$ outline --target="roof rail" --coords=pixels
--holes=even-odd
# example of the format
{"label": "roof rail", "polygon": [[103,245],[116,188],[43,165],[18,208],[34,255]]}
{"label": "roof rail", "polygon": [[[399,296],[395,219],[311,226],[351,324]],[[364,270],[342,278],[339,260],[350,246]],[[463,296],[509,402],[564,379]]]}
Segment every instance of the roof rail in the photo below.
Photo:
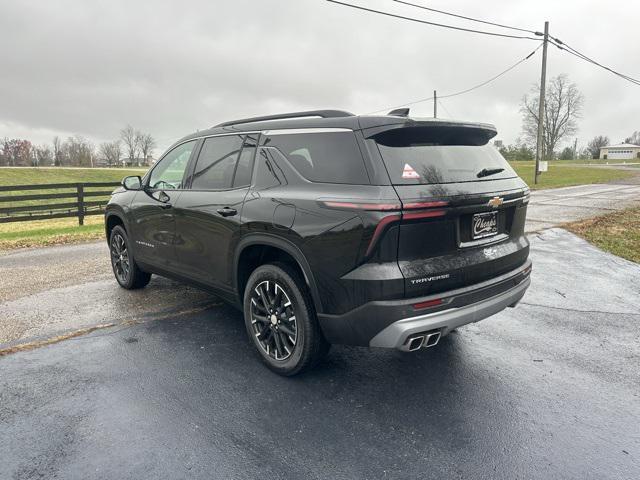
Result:
{"label": "roof rail", "polygon": [[305,111],[288,113],[265,116],[247,118],[224,122],[219,124],[214,127],[223,127],[237,124],[250,123],[270,120],[285,119],[311,117],[332,118],[355,116],[354,114],[346,111],[338,110],[313,110],[311,111]]}

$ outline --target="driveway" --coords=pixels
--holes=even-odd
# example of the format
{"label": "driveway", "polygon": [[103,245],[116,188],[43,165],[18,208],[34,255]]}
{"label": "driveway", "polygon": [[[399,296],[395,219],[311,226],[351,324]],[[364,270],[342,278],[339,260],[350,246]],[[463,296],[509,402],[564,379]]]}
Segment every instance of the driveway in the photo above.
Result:
{"label": "driveway", "polygon": [[632,179],[626,179],[624,183],[583,185],[563,188],[532,191],[530,203],[527,214],[526,232],[530,232],[542,230],[566,223],[602,215],[634,205],[640,205],[640,184]]}
{"label": "driveway", "polygon": [[[120,291],[112,280],[70,284],[57,289],[69,304],[40,305],[51,300],[45,295],[32,304],[37,311],[73,313],[73,305],[81,295],[102,295],[101,309],[111,300],[122,303],[107,310],[113,315],[141,312],[143,304],[156,313],[128,323],[48,346],[0,357],[0,478],[120,479],[233,478],[505,478],[640,479],[640,369],[639,266],[602,252],[563,230],[553,229],[532,236],[533,284],[520,306],[461,329],[433,348],[413,354],[336,346],[319,368],[303,376],[285,380],[262,367],[249,344],[239,312],[165,280],[134,294]],[[166,300],[156,289],[173,296]],[[200,299],[196,309],[189,299]]]}

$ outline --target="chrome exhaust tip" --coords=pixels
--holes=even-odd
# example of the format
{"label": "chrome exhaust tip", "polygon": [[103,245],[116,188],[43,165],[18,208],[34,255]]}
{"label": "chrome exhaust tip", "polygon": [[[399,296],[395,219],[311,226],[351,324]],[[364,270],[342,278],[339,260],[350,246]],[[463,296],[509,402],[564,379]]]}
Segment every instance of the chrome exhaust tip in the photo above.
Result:
{"label": "chrome exhaust tip", "polygon": [[437,345],[441,337],[441,333],[440,331],[436,331],[436,332],[429,333],[424,336],[424,340],[423,344],[424,348],[428,348]]}
{"label": "chrome exhaust tip", "polygon": [[409,337],[405,343],[401,348],[401,350],[408,352],[419,350],[423,345],[425,340],[425,336],[420,334],[421,335],[414,335]]}

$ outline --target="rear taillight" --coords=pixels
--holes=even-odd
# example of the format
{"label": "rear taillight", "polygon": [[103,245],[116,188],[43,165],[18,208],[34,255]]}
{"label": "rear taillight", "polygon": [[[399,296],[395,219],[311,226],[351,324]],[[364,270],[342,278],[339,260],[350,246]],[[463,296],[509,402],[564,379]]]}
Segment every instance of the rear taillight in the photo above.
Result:
{"label": "rear taillight", "polygon": [[414,220],[424,218],[429,218],[443,216],[446,214],[445,210],[428,210],[430,211],[418,212],[409,212],[403,213],[403,220]]}
{"label": "rear taillight", "polygon": [[403,220],[413,220],[443,216],[447,213],[442,207],[448,206],[449,202],[445,201],[422,201],[402,203],[398,202],[360,202],[336,200],[319,200],[325,207],[338,209],[359,210],[373,212],[394,212],[392,214],[382,217],[377,224],[366,251],[366,256],[370,255],[378,241],[388,226],[396,222]]}
{"label": "rear taillight", "polygon": [[337,201],[331,200],[319,200],[323,205],[330,208],[386,212],[389,211],[398,211],[430,209],[447,206],[450,202],[444,201],[414,202],[401,203],[399,202],[386,202],[382,203],[366,202]]}
{"label": "rear taillight", "polygon": [[379,239],[387,227],[387,226],[400,220],[401,220],[401,214],[397,214],[389,215],[382,218],[377,225],[375,229],[366,251],[366,256],[369,256],[372,252]]}
{"label": "rear taillight", "polygon": [[401,210],[401,203],[379,203],[357,202],[328,201],[321,201],[324,205],[331,208],[360,210],[371,211],[397,211]]}

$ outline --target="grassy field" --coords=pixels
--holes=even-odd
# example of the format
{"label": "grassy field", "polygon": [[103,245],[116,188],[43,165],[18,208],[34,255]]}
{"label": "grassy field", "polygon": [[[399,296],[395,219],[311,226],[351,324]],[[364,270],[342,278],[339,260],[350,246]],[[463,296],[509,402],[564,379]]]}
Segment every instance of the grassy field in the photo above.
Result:
{"label": "grassy field", "polygon": [[517,173],[533,189],[543,189],[597,183],[604,183],[615,180],[627,178],[634,175],[636,173],[623,170],[583,167],[560,164],[557,162],[550,163],[548,171],[540,175],[538,184],[534,185],[534,170],[535,162],[531,161],[515,161],[510,163]]}
{"label": "grassy field", "polygon": [[601,165],[612,164],[636,164],[640,163],[640,158],[635,158],[633,159],[617,160],[607,159],[609,160],[599,159],[592,159],[560,160],[553,160],[549,162],[552,165],[567,165],[576,164],[580,165],[585,164]]}
{"label": "grassy field", "polygon": [[[35,221],[7,223],[0,223],[0,251],[23,247],[44,246],[48,245],[78,242],[102,238],[104,230],[102,215],[86,216],[84,227],[79,227],[77,218],[69,218]],[[72,168],[9,168],[1,167],[0,172],[0,185],[20,185],[58,183],[91,182],[118,182],[126,175],[142,175],[147,170],[141,169],[94,169]],[[25,202],[2,202],[0,206],[8,207],[41,203],[42,199]],[[39,191],[12,192],[11,195],[43,193],[61,193],[63,190],[37,190]],[[70,202],[74,199],[43,200],[49,203]],[[91,197],[90,200],[106,200],[108,197]],[[97,190],[110,190],[110,187],[101,187]],[[0,196],[7,196],[9,192],[1,192]]]}
{"label": "grassy field", "polygon": [[101,215],[85,217],[85,226],[79,226],[76,218],[69,218],[0,224],[0,251],[12,250],[18,248],[47,246],[61,244],[77,243],[104,238],[104,221]]}
{"label": "grassy field", "polygon": [[0,167],[0,185],[23,185],[57,183],[92,182],[102,182],[121,181],[123,177],[130,175],[142,175],[147,169],[95,168],[65,168],[53,167],[49,168],[7,167]]}
{"label": "grassy field", "polygon": [[570,231],[584,238],[600,248],[613,254],[635,262],[640,263],[640,207],[636,207],[603,216],[572,223],[564,226]]}
{"label": "grassy field", "polygon": [[[120,182],[126,175],[143,175],[146,170],[142,169],[101,169],[79,168],[22,168],[0,167],[0,185],[28,185],[62,183],[97,182]],[[34,191],[23,191],[1,192],[0,196],[10,196],[34,194],[59,193],[67,193],[75,191],[75,189],[45,189]],[[2,202],[4,207],[18,206],[34,204],[43,204],[43,199],[34,201],[12,202]],[[72,199],[50,199],[45,203],[61,203],[74,201]],[[103,191],[109,190],[111,187],[90,187],[86,191],[98,190]],[[96,197],[89,200],[99,200],[106,197]]]}

